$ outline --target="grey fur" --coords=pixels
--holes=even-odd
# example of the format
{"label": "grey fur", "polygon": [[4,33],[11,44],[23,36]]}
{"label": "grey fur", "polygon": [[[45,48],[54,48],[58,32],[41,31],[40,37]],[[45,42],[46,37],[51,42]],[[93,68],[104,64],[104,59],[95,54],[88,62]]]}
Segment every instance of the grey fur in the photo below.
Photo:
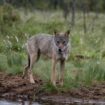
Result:
{"label": "grey fur", "polygon": [[[39,59],[40,55],[41,54],[46,56],[52,59],[54,59],[54,61],[63,61],[67,60],[70,52],[70,40],[68,38],[70,37],[64,36],[66,35],[62,33],[58,33],[60,34],[58,35],[54,34],[56,35],[42,34],[38,34],[34,36],[31,37],[27,42],[26,47],[28,55],[28,64],[26,68],[24,69],[31,71],[34,61],[35,62]],[[31,83],[35,81],[32,80],[34,79],[30,80]],[[31,77],[33,78],[32,74],[31,72]],[[61,42],[61,46],[60,48],[60,44]],[[59,53],[59,49],[61,50]],[[57,42],[58,40],[59,42],[59,43]],[[54,82],[53,84],[55,84]],[[31,60],[32,59],[34,60]]]}

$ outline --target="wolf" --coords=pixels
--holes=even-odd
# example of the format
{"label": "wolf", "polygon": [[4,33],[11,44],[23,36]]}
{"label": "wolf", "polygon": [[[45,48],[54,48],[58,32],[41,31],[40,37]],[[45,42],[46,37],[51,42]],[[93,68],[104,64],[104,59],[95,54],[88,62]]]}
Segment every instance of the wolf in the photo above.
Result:
{"label": "wolf", "polygon": [[64,81],[65,62],[68,58],[70,53],[71,47],[69,35],[70,34],[70,30],[67,31],[62,33],[57,31],[56,32],[55,30],[53,35],[47,34],[41,34],[41,33],[34,36],[33,36],[27,40],[26,47],[28,58],[28,62],[27,67],[26,65],[23,75],[23,79],[27,73],[28,71],[28,76],[30,83],[35,83],[34,80],[32,72],[32,70],[34,63],[36,63],[39,59],[41,54],[47,56],[47,57],[52,59],[52,66],[51,77],[51,81],[54,86],[56,86],[57,81],[56,78],[56,65],[59,61],[60,65],[60,73],[59,84],[62,85],[63,85]]}

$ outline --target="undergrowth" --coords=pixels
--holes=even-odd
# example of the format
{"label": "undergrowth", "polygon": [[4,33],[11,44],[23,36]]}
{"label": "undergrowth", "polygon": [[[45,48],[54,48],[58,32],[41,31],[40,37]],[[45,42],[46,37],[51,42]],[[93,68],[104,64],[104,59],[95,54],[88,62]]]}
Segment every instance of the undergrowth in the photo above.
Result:
{"label": "undergrowth", "polygon": [[[90,13],[86,18],[88,30],[86,34],[84,34],[83,27],[83,19],[81,15],[81,13],[77,13],[76,16],[76,22],[75,26],[71,29],[71,33],[70,36],[72,49],[69,60],[66,62],[66,66],[65,71],[66,73],[64,85],[63,87],[56,88],[51,85],[49,81],[50,80],[51,70],[51,64],[50,60],[40,60],[36,65],[35,63],[35,68],[33,68],[33,72],[38,74],[45,82],[44,88],[48,91],[64,90],[75,87],[76,88],[82,85],[89,85],[97,81],[104,81],[105,79],[105,49],[105,34],[104,36],[105,30],[105,26],[104,22],[105,16],[104,14],[99,14],[94,24],[94,29],[95,30],[91,31],[91,24],[95,15],[94,13]],[[39,11],[30,12],[24,15],[24,11],[20,11],[8,5],[9,6],[0,6],[0,70],[10,73],[14,74],[18,74],[23,72],[24,67],[27,62],[27,56],[25,50],[25,44],[27,39],[33,35],[37,34],[38,33],[46,33],[53,34],[54,29],[58,29],[60,31],[65,31],[69,29],[70,29],[70,25],[68,21],[65,20],[62,16],[62,12],[60,11],[43,12]],[[75,56],[82,56],[85,58],[78,58]],[[59,69],[58,72],[60,72]]]}

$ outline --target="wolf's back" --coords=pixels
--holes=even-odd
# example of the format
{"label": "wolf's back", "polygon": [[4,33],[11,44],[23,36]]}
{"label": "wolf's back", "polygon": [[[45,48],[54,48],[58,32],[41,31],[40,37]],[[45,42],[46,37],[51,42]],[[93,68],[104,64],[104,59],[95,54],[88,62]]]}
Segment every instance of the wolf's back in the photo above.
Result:
{"label": "wolf's back", "polygon": [[53,38],[53,36],[48,34],[38,34],[36,35],[31,37],[27,42],[27,50],[29,51],[30,49],[31,53],[33,50],[34,52],[38,49],[43,53],[50,53],[52,51],[53,43],[54,45],[53,41],[54,43]]}

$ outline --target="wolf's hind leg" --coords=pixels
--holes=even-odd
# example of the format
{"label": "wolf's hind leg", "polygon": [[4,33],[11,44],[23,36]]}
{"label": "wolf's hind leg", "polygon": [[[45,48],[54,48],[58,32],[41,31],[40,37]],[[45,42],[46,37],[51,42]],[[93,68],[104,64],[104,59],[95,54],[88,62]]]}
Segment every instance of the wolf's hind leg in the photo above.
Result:
{"label": "wolf's hind leg", "polygon": [[25,77],[27,74],[27,72],[30,66],[30,58],[28,54],[28,62],[24,69],[23,73],[22,78],[26,78]]}

